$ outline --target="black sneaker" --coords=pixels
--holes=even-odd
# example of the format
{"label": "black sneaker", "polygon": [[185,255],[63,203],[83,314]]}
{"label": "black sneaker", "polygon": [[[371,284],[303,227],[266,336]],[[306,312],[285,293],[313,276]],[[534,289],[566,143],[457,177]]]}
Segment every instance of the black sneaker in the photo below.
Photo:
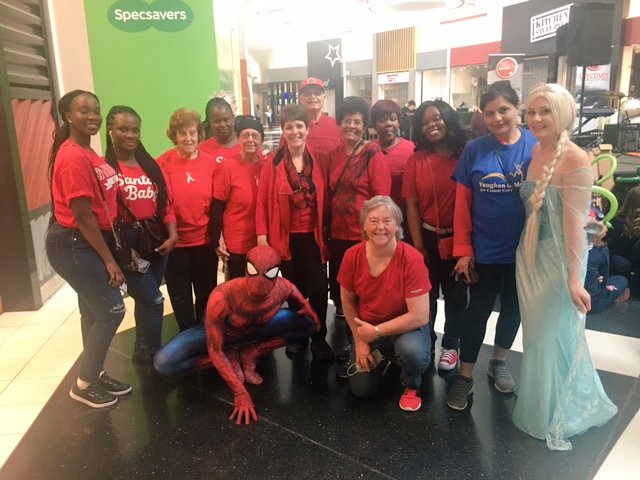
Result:
{"label": "black sneaker", "polygon": [[117,403],[117,397],[105,390],[100,383],[95,383],[84,389],[80,389],[77,384],[73,386],[69,393],[71,398],[77,401],[85,404],[93,408],[102,408],[111,406]]}
{"label": "black sneaker", "polygon": [[343,310],[341,306],[336,306],[335,313],[335,317],[339,318],[344,319],[345,317]]}
{"label": "black sneaker", "polygon": [[100,377],[98,383],[106,392],[112,395],[117,396],[126,395],[132,391],[131,385],[123,383],[109,376],[104,372]]}

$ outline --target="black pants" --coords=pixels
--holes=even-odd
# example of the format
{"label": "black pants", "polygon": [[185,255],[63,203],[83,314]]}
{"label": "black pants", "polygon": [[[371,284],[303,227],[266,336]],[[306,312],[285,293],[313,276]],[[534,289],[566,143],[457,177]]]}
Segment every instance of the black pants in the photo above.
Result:
{"label": "black pants", "polygon": [[429,279],[432,286],[430,293],[430,324],[433,329],[437,312],[437,302],[441,288],[444,297],[445,319],[444,335],[441,344],[442,348],[458,350],[460,343],[460,337],[467,304],[467,289],[465,285],[456,282],[451,274],[457,261],[456,259],[442,260],[439,254],[436,233],[422,228],[423,244],[427,252],[425,263],[429,270]]}
{"label": "black pants", "polygon": [[329,264],[329,275],[330,297],[333,301],[336,308],[341,307],[340,288],[337,278],[344,255],[347,249],[359,243],[358,241],[335,239],[331,239],[329,246],[331,253],[331,258]]}
{"label": "black pants", "polygon": [[227,272],[228,280],[245,277],[246,271],[246,254],[240,254],[229,252],[229,256],[227,259]]}
{"label": "black pants", "polygon": [[312,308],[319,317],[322,329],[312,335],[312,340],[323,340],[327,332],[326,322],[327,304],[327,274],[325,265],[321,262],[320,249],[316,242],[313,231],[309,233],[292,233],[289,237],[289,248],[292,256],[291,260],[282,262],[281,269],[283,276],[292,282],[309,302]]}
{"label": "black pants", "polygon": [[497,324],[494,344],[505,349],[511,348],[520,324],[520,316],[515,277],[515,263],[509,264],[475,264],[475,268],[479,278],[479,282],[469,288],[470,292],[469,303],[462,327],[460,358],[462,362],[475,363],[485,335],[487,321],[491,313],[498,295],[500,296],[500,312]]}
{"label": "black pants", "polygon": [[[218,259],[214,247],[210,243],[204,245],[174,248],[170,255],[165,273],[165,278],[170,299],[178,325],[181,331],[194,326],[203,321],[209,296],[217,283],[217,265]],[[193,299],[195,293],[195,312]]]}

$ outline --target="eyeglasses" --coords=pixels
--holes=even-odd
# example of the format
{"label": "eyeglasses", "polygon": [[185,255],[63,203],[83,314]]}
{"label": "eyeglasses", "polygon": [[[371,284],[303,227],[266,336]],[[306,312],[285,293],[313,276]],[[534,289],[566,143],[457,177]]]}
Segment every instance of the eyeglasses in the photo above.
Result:
{"label": "eyeglasses", "polygon": [[361,127],[363,126],[363,122],[360,120],[344,120],[340,123],[345,126],[350,126]]}
{"label": "eyeglasses", "polygon": [[261,139],[261,135],[258,133],[243,133],[238,137],[242,140],[247,140],[251,139],[256,141],[260,141]]}

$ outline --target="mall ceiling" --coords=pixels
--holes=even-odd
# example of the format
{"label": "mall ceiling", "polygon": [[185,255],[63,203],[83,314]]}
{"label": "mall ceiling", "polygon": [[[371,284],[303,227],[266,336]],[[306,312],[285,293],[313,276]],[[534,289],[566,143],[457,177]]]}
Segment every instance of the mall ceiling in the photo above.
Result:
{"label": "mall ceiling", "polygon": [[289,41],[302,41],[306,42],[338,37],[356,33],[374,33],[412,26],[425,22],[451,20],[481,14],[489,9],[501,8],[506,5],[520,3],[524,0],[265,0],[244,0],[245,32],[249,50],[255,51],[282,48]]}

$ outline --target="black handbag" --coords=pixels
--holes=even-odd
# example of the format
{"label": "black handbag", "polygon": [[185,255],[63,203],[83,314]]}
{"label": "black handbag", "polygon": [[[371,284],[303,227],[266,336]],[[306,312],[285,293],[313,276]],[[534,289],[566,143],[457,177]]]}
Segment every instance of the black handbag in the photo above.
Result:
{"label": "black handbag", "polygon": [[143,220],[138,219],[118,193],[118,200],[127,213],[134,221],[132,225],[138,234],[138,248],[141,254],[147,254],[153,252],[166,241],[168,237],[168,233],[164,224],[156,215],[152,217]]}

